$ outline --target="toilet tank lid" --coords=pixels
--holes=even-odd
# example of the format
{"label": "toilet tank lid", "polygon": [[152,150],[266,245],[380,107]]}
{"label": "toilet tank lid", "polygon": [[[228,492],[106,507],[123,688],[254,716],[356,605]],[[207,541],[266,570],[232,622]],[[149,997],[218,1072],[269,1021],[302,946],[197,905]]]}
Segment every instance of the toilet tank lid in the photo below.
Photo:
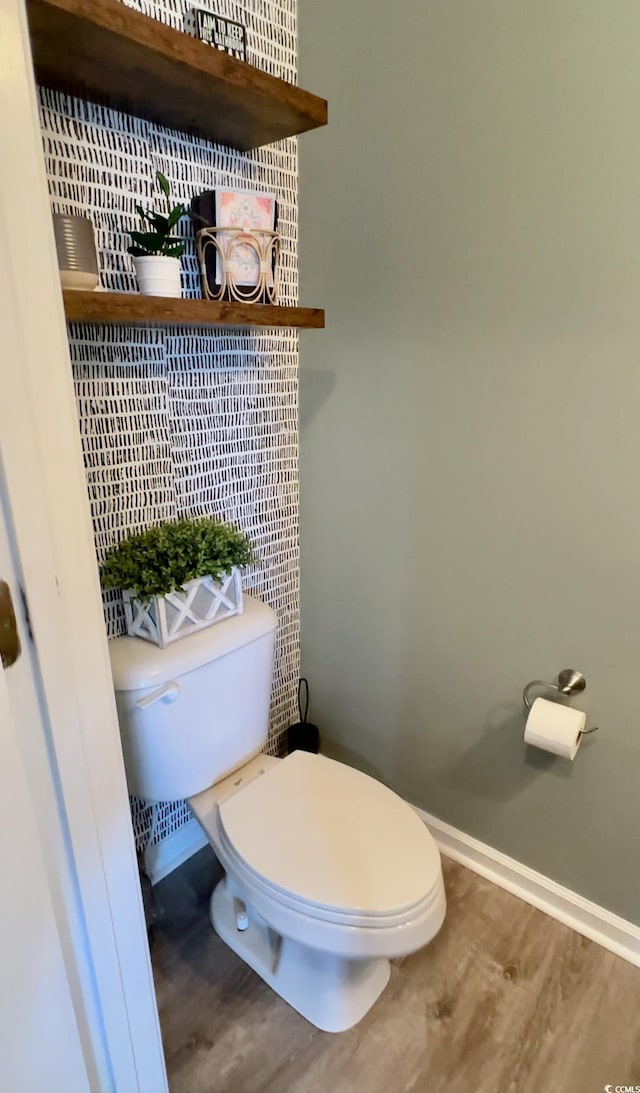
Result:
{"label": "toilet tank lid", "polygon": [[129,691],[158,686],[212,662],[274,631],[277,626],[277,617],[274,611],[264,603],[245,594],[243,614],[235,616],[181,639],[162,649],[152,643],[138,637],[118,637],[108,643],[115,691]]}

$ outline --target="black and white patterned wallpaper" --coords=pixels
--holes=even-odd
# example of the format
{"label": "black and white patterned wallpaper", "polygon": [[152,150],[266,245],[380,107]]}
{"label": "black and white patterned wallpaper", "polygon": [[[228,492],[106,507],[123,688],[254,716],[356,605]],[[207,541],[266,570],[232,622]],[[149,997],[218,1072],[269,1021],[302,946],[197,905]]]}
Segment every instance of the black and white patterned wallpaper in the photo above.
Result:
{"label": "black and white patterned wallpaper", "polygon": [[[284,728],[294,719],[299,662],[298,449],[297,424],[298,342],[295,330],[253,332],[184,328],[83,327],[75,324],[69,330],[80,427],[98,559],[126,533],[178,515],[216,515],[235,522],[249,534],[260,561],[243,583],[276,609],[279,619],[270,733],[268,750],[276,754]],[[193,195],[221,184],[274,191],[279,204],[279,230],[282,235],[281,302],[297,304],[297,150],[294,138],[245,154],[126,115],[40,88],[42,130],[52,210],[91,216],[95,227],[103,290],[136,291],[132,262],[126,252],[128,230],[136,226],[135,203],[153,203],[155,170],[168,176],[175,199],[188,204]],[[252,2],[199,0],[197,5],[246,24],[248,61],[292,83],[296,80],[296,0],[259,0]],[[183,0],[137,0],[129,5],[189,33],[196,32],[192,7]],[[164,805],[157,810],[152,841],[163,840],[192,817],[187,805]],[[182,262],[183,294],[201,295],[194,245],[191,238]],[[110,637],[125,632],[120,594],[105,594],[105,619]],[[150,809],[135,800],[131,803],[137,841],[144,844],[150,829]]]}

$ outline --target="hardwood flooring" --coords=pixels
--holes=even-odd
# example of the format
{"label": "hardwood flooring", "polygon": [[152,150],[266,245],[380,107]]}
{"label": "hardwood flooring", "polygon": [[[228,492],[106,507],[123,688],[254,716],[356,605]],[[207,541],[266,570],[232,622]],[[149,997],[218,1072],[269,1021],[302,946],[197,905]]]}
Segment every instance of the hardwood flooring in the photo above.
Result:
{"label": "hardwood flooring", "polygon": [[208,920],[208,898],[218,872],[213,853],[206,848],[155,888],[165,913],[157,927],[152,953],[171,1093],[602,1093],[606,1085],[640,1085],[640,970],[455,863],[444,859],[449,912],[439,936],[421,952],[394,962],[389,986],[364,1020],[352,1030],[336,1035],[319,1032],[293,1011],[217,938]]}

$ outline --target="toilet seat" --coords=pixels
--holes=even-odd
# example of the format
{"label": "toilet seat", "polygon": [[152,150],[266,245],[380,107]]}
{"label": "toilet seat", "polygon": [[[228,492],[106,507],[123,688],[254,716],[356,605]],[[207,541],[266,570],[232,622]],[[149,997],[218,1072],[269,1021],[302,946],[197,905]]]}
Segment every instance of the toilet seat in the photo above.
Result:
{"label": "toilet seat", "polygon": [[271,906],[276,906],[283,912],[290,913],[306,920],[313,919],[319,924],[362,929],[370,934],[372,930],[380,933],[430,918],[433,910],[438,908],[442,899],[442,882],[441,875],[437,878],[429,892],[415,905],[397,912],[365,914],[361,911],[349,910],[338,911],[329,907],[298,899],[290,893],[284,892],[248,868],[229,844],[222,830],[218,829],[217,848],[224,866],[247,892],[251,892],[253,901],[257,903],[260,897]]}
{"label": "toilet seat", "polygon": [[218,811],[218,837],[225,856],[237,875],[266,897],[294,911],[327,922],[365,928],[393,928],[422,917],[441,896],[441,869],[439,853],[431,834],[409,806],[392,791],[361,772],[319,755],[296,751],[236,793],[221,802]]}

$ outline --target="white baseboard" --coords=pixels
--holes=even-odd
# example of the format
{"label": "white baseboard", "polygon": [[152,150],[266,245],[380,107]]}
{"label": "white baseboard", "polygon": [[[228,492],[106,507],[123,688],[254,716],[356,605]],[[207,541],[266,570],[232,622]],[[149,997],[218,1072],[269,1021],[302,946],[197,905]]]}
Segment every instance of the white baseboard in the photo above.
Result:
{"label": "white baseboard", "polygon": [[190,857],[207,844],[207,838],[196,820],[192,819],[169,836],[158,843],[148,847],[145,853],[145,867],[152,884],[156,883],[170,873]]}
{"label": "white baseboard", "polygon": [[431,832],[441,852],[595,942],[636,966],[640,966],[640,928],[491,847],[456,829],[416,807],[412,806]]}

